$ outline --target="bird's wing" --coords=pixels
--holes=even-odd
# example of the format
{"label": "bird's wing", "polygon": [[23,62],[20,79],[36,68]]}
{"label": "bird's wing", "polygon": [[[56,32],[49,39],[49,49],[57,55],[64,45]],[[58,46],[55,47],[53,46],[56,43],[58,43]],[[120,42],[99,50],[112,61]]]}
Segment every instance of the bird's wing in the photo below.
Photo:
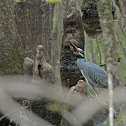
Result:
{"label": "bird's wing", "polygon": [[89,81],[91,80],[92,81],[94,85],[101,87],[107,87],[108,86],[107,81],[107,77],[108,79],[106,71],[102,68],[95,64],[94,63],[86,62],[87,68],[87,73],[90,80]]}

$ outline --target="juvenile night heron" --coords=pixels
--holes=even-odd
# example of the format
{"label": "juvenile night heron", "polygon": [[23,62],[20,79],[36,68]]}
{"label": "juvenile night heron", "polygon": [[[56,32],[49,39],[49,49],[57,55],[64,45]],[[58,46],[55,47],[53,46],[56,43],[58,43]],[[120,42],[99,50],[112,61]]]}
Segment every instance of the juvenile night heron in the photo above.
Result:
{"label": "juvenile night heron", "polygon": [[85,55],[83,50],[77,47],[72,43],[70,45],[70,49],[77,58],[77,65],[80,70],[81,71],[83,76],[85,77],[86,81],[88,81],[88,83],[95,87],[106,88],[108,87],[108,83],[107,82],[108,78],[107,74],[105,70],[99,66],[91,62],[86,62],[85,59]]}

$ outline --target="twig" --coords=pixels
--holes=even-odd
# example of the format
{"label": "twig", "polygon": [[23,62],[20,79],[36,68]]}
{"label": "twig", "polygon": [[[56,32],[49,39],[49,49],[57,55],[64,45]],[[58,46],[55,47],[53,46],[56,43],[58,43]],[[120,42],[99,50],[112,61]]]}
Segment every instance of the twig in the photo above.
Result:
{"label": "twig", "polygon": [[22,107],[13,111],[10,112],[4,115],[0,118],[0,121],[6,117],[7,116],[15,112],[29,107],[30,106],[24,106],[26,107]]}
{"label": "twig", "polygon": [[[87,79],[83,73],[82,69],[81,72],[86,81],[86,82],[91,90],[92,90],[95,95],[98,99],[98,100],[102,102],[99,103],[105,104],[103,105],[107,105],[107,104],[103,102],[102,101],[95,91],[94,90],[89,83]],[[107,110],[110,110],[108,109],[110,108],[106,107]]]}
{"label": "twig", "polygon": [[113,126],[113,113],[114,115],[113,108],[113,86],[112,82],[113,78],[111,73],[108,73],[108,80],[109,94],[109,118],[110,126]]}
{"label": "twig", "polygon": [[85,79],[87,84],[89,87],[93,92],[98,99],[100,99],[97,94],[94,90],[89,83],[87,79],[83,73],[83,72],[84,71],[80,70],[82,74]]}

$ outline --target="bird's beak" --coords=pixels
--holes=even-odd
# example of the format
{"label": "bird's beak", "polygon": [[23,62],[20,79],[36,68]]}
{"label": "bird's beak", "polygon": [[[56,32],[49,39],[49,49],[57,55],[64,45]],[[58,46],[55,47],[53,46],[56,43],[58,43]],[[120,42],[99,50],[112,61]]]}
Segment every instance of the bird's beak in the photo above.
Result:
{"label": "bird's beak", "polygon": [[77,47],[72,43],[70,43],[70,50],[74,53],[78,53],[79,51]]}

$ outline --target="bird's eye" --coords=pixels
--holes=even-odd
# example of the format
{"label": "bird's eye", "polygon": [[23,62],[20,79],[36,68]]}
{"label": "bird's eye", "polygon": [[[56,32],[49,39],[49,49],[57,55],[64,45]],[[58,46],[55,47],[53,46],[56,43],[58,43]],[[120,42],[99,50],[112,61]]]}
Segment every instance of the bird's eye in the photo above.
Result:
{"label": "bird's eye", "polygon": [[73,53],[74,52],[74,48],[70,45],[70,49]]}

